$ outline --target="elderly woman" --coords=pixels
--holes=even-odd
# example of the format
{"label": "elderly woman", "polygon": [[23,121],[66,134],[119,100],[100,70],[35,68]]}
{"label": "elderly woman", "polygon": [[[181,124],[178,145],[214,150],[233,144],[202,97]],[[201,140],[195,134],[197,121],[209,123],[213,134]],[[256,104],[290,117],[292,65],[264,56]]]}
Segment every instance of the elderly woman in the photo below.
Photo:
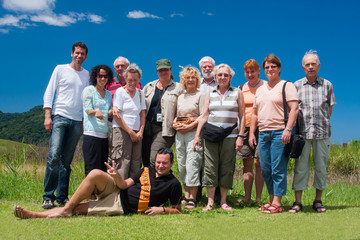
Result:
{"label": "elderly woman", "polygon": [[161,148],[171,148],[174,142],[175,131],[173,128],[173,121],[175,117],[178,97],[181,94],[182,90],[179,83],[173,81],[172,68],[169,59],[161,59],[156,62],[156,68],[159,79],[149,82],[144,88],[144,92],[147,112],[146,115],[146,122],[142,150],[143,166],[154,166],[155,158],[157,151]]}
{"label": "elderly woman", "polygon": [[[207,94],[204,101],[204,107],[203,112],[200,118],[193,145],[193,150],[200,146],[200,133],[205,125],[203,133],[204,143],[204,165],[203,186],[207,187],[208,202],[203,211],[213,210],[215,188],[219,185],[221,195],[220,206],[223,210],[230,211],[233,209],[226,203],[228,189],[232,188],[234,170],[235,170],[236,153],[243,145],[242,139],[238,135],[237,123],[239,119],[243,122],[244,114],[244,103],[242,91],[231,86],[230,82],[235,73],[227,64],[220,64],[214,68],[213,74],[219,86]],[[228,133],[220,134],[221,138],[214,140],[209,140],[205,138],[205,134],[207,127],[220,130],[225,129]]]}
{"label": "elderly woman", "polygon": [[130,64],[123,74],[126,82],[125,86],[117,89],[114,95],[113,104],[114,117],[113,126],[113,137],[111,158],[115,161],[117,170],[120,176],[124,179],[126,179],[140,170],[142,157],[141,154],[141,147],[145,122],[145,110],[146,110],[144,93],[139,89],[137,89],[142,73],[141,69],[135,64]]}
{"label": "elderly woman", "polygon": [[200,85],[200,72],[195,67],[189,66],[184,68],[180,73],[180,82],[181,86],[184,91],[178,98],[177,105],[177,116],[174,120],[173,124],[173,128],[177,131],[176,136],[176,151],[179,173],[184,186],[185,194],[185,200],[186,202],[185,209],[191,209],[196,207],[196,195],[198,188],[200,185],[200,172],[203,158],[202,157],[203,153],[202,148],[198,148],[193,152],[193,143],[198,123],[197,119],[199,118],[203,109],[204,94],[201,93],[198,89]]}
{"label": "elderly woman", "polygon": [[255,147],[256,143],[255,130],[259,126],[259,150],[261,166],[262,171],[269,195],[270,195],[270,201],[259,209],[266,213],[278,213],[282,212],[282,207],[281,202],[282,196],[286,195],[287,187],[287,167],[289,155],[284,153],[285,145],[290,142],[292,129],[295,123],[298,112],[298,97],[296,89],[292,83],[288,82],[285,89],[286,98],[286,102],[288,110],[288,120],[286,125],[284,121],[284,109],[282,92],[285,81],[280,79],[281,65],[280,59],[274,55],[269,54],[264,60],[262,65],[269,82],[264,84],[257,89],[254,102],[252,118],[251,122],[249,142],[251,147]]}
{"label": "elderly woman", "polygon": [[97,65],[91,69],[90,81],[92,85],[85,88],[82,93],[83,109],[84,113],[83,130],[83,146],[82,146],[85,165],[85,176],[93,169],[99,169],[105,171],[107,169],[104,163],[108,157],[108,133],[109,129],[107,123],[108,116],[112,115],[111,102],[112,97],[110,92],[104,88],[109,85],[113,78],[113,73],[110,67],[106,65]]}
{"label": "elderly woman", "polygon": [[[245,196],[241,202],[243,205],[247,205],[251,204],[251,193],[254,177],[253,169],[254,161],[255,159],[255,176],[256,198],[257,203],[261,205],[261,195],[264,183],[264,181],[261,170],[258,147],[251,148],[249,144],[249,135],[250,125],[253,108],[253,104],[255,96],[256,90],[266,82],[259,78],[260,74],[260,67],[256,60],[252,59],[246,61],[243,67],[245,77],[248,81],[244,84],[239,86],[243,93],[245,106],[245,120],[244,124],[245,130],[241,129],[240,133],[244,133],[239,137],[243,138],[244,145],[237,154],[237,158],[243,159],[243,180],[244,184]],[[258,128],[256,128],[255,133],[255,137],[258,138]]]}

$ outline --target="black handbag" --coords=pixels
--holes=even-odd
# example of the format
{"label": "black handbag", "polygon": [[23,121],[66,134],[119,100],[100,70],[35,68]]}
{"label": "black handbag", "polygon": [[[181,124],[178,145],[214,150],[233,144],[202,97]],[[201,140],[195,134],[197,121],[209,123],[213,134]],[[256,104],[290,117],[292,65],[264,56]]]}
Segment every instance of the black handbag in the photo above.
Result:
{"label": "black handbag", "polygon": [[[300,109],[297,117],[295,129],[295,133],[291,135],[291,139],[289,143],[285,145],[284,154],[288,155],[292,158],[297,158],[301,155],[303,148],[305,144],[305,140],[303,128],[304,128],[303,115],[301,110]],[[288,120],[287,109],[286,98],[285,89],[287,82],[285,82],[283,86],[282,94],[283,96],[284,114],[284,118],[285,126],[287,125]]]}
{"label": "black handbag", "polygon": [[213,142],[219,142],[221,141],[229,135],[230,135],[231,131],[237,127],[237,123],[236,122],[233,126],[225,128],[216,126],[206,122],[203,127],[202,130],[202,138],[204,138],[206,140]]}

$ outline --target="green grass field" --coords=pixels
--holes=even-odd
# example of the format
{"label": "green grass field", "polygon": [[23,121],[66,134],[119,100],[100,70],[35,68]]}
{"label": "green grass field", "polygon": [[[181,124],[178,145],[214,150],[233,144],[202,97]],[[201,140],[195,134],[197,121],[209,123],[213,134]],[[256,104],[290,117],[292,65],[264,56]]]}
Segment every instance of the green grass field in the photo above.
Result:
{"label": "green grass field", "polygon": [[[356,163],[359,157],[345,150],[349,148],[358,151],[359,144],[355,148],[349,144],[344,149],[338,148],[331,158],[343,160],[343,156],[352,156],[355,163],[351,173],[341,175],[337,172],[329,172],[333,177],[328,180],[329,184],[323,194],[323,202],[327,209],[326,213],[320,214],[313,212],[311,205],[316,191],[312,188],[304,191],[303,198],[304,210],[296,215],[285,212],[280,214],[268,215],[256,211],[256,207],[247,208],[237,207],[231,212],[226,212],[218,209],[206,213],[200,212],[205,203],[200,203],[197,208],[179,215],[159,215],[154,217],[139,215],[108,217],[90,217],[78,216],[68,219],[35,219],[23,220],[15,218],[13,214],[13,205],[17,204],[31,210],[42,211],[41,205],[43,190],[44,162],[29,158],[29,154],[21,154],[27,145],[17,146],[17,153],[10,157],[3,152],[0,163],[0,239],[161,239],[305,239],[360,239],[360,185],[354,169],[358,169]],[[232,206],[243,197],[244,191],[241,176],[242,161],[238,159],[233,190],[229,192],[228,202]],[[74,161],[71,178],[70,193],[74,192],[84,176],[84,169],[82,161]],[[294,193],[291,188],[291,179],[290,175],[287,194],[283,199],[283,205],[286,211],[294,202]],[[263,203],[269,199],[265,188],[263,194]],[[176,166],[173,172],[177,173]],[[202,200],[206,201],[205,194]],[[350,169],[345,167],[341,169]]]}

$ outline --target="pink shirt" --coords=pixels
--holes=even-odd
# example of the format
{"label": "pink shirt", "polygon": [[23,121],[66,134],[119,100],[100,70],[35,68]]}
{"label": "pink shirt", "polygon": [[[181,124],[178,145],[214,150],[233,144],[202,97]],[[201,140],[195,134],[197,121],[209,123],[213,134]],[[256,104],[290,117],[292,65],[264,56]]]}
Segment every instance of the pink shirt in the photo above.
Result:
{"label": "pink shirt", "polygon": [[[285,128],[284,117],[284,112],[282,92],[283,86],[286,81],[282,80],[277,84],[270,91],[268,88],[268,83],[266,82],[256,90],[254,105],[253,107],[257,110],[257,112],[259,131],[267,131],[282,130]],[[287,102],[292,101],[298,101],[298,96],[297,91],[293,83],[288,82],[285,89]],[[289,107],[288,112],[289,114]]]}

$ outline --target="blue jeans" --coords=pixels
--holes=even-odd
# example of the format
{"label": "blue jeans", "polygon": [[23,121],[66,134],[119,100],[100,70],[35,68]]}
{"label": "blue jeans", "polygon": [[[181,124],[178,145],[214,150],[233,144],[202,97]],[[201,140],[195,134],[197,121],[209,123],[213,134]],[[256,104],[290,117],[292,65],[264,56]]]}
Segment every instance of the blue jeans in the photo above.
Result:
{"label": "blue jeans", "polygon": [[262,172],[267,188],[269,194],[272,194],[276,196],[282,196],[286,195],[287,187],[287,168],[289,157],[284,154],[284,149],[285,145],[281,141],[283,130],[276,130],[274,131],[267,131],[259,132],[259,140],[258,140],[260,160]]}
{"label": "blue jeans", "polygon": [[[69,180],[70,179],[71,167],[70,167],[76,147],[82,131],[82,122],[69,119],[56,114],[53,118],[53,128],[51,133],[49,151],[47,158],[47,163],[44,181],[44,192],[43,199],[46,200],[57,201],[59,204],[68,198]],[[56,197],[53,195],[56,189]]]}

